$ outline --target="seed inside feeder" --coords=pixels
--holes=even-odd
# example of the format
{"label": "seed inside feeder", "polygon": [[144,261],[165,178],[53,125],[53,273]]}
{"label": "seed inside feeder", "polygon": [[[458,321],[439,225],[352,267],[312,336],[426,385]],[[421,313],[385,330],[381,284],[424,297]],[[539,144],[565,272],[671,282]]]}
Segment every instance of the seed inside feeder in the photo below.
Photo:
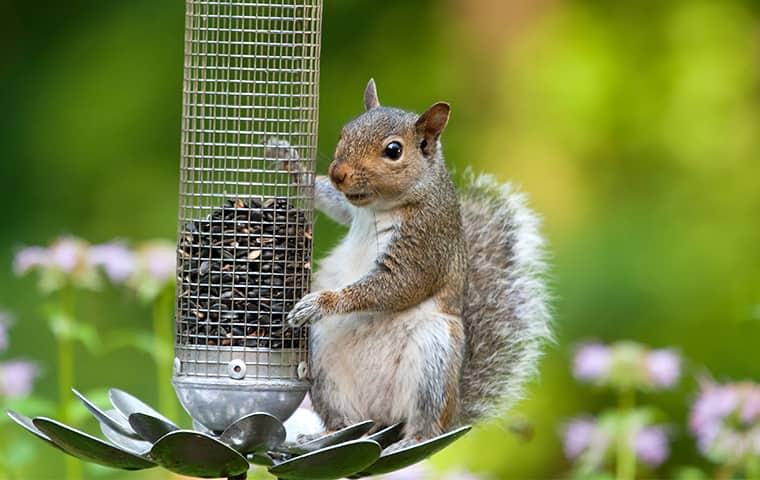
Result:
{"label": "seed inside feeder", "polygon": [[305,348],[306,330],[287,327],[285,320],[288,312],[307,291],[310,271],[311,233],[305,213],[287,199],[279,197],[266,199],[258,198],[228,200],[224,206],[214,211],[204,220],[197,220],[186,223],[180,236],[179,257],[178,341],[187,345],[214,345],[277,349],[292,348]]}

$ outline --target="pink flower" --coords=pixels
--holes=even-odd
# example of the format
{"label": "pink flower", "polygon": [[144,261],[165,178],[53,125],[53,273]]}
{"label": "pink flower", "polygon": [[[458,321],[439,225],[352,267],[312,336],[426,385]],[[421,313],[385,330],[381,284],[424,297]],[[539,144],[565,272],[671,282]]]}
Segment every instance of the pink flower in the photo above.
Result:
{"label": "pink flower", "polygon": [[698,433],[710,430],[710,427],[723,421],[739,404],[739,397],[737,393],[733,388],[712,384],[708,384],[703,387],[702,393],[693,406],[690,419],[690,427],[693,432]]}
{"label": "pink flower", "polygon": [[576,352],[573,365],[573,372],[575,377],[580,380],[596,381],[597,382],[603,380],[608,374],[610,370],[612,358],[610,350],[607,346],[600,344],[593,343],[581,346]]}
{"label": "pink flower", "polygon": [[696,438],[700,451],[713,461],[723,463],[742,463],[749,457],[760,454],[760,385],[750,382],[735,383],[721,385],[710,382],[704,382],[700,395],[692,407],[689,424],[692,432]]}
{"label": "pink flower", "polygon": [[741,420],[747,424],[751,424],[760,420],[760,387],[756,386],[756,387],[748,390],[744,399],[744,403],[740,413]]}
{"label": "pink flower", "polygon": [[158,296],[174,283],[176,271],[176,251],[173,243],[162,240],[155,240],[141,244],[135,251],[136,267],[129,279],[128,284],[137,294],[141,300],[149,302],[155,301]]}
{"label": "pink flower", "polygon": [[152,242],[144,247],[140,252],[146,268],[150,276],[159,283],[163,283],[168,281],[174,277],[176,266],[176,252],[174,246],[171,244],[160,242]]}
{"label": "pink flower", "polygon": [[621,341],[608,345],[593,343],[583,344],[577,348],[573,361],[573,373],[576,379],[592,383],[601,386],[611,387],[619,391],[663,389],[674,386],[681,374],[681,359],[679,355],[670,349],[653,350],[641,344],[631,341]]}
{"label": "pink flower", "polygon": [[564,428],[564,451],[567,458],[576,461],[586,469],[595,470],[603,464],[609,452],[614,440],[614,433],[603,424],[592,418],[577,418],[566,424]]}
{"label": "pink flower", "polygon": [[86,243],[73,237],[61,237],[51,245],[48,251],[50,265],[53,266],[66,273],[70,273],[82,265],[88,263]]}
{"label": "pink flower", "polygon": [[39,285],[41,290],[46,293],[55,291],[67,285],[72,285],[80,288],[97,289],[98,283],[97,273],[88,256],[88,244],[82,240],[71,236],[57,238],[48,248],[38,247],[26,247],[17,252],[14,261],[14,270],[19,276],[33,270],[39,270]]}
{"label": "pink flower", "polygon": [[646,366],[649,378],[655,387],[660,388],[669,388],[675,385],[680,376],[681,359],[676,353],[671,350],[665,349],[655,350],[648,353],[646,357]]}
{"label": "pink flower", "polygon": [[36,246],[21,248],[16,254],[14,260],[14,272],[18,275],[22,275],[35,268],[42,267],[46,265],[48,261],[48,253],[45,248]]}
{"label": "pink flower", "polygon": [[664,428],[656,426],[650,426],[642,429],[637,432],[634,439],[634,449],[640,461],[652,467],[656,467],[663,463],[668,457],[670,452],[667,433]]}
{"label": "pink flower", "polygon": [[94,246],[89,249],[89,254],[90,260],[94,265],[102,267],[109,278],[115,283],[122,283],[128,279],[135,269],[135,255],[123,242],[111,242]]}
{"label": "pink flower", "polygon": [[596,424],[593,420],[587,419],[575,419],[568,423],[564,429],[564,449],[566,457],[570,459],[578,458],[585,451],[590,447],[594,438],[597,428]]}
{"label": "pink flower", "polygon": [[0,364],[0,395],[14,398],[28,395],[32,391],[34,379],[38,376],[39,371],[36,365],[30,362],[16,360]]}

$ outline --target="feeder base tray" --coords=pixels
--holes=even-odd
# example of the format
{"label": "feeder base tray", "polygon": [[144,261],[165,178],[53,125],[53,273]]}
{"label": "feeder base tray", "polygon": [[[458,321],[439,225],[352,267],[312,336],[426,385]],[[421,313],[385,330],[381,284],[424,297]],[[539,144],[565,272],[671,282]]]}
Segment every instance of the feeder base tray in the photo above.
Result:
{"label": "feeder base tray", "polygon": [[110,389],[109,396],[113,408],[104,411],[78,392],[74,392],[98,421],[106,441],[45,417],[30,418],[15,412],[7,412],[11,419],[23,428],[55,448],[82,460],[118,469],[138,470],[161,466],[175,473],[191,477],[245,479],[252,464],[266,466],[269,472],[282,480],[327,480],[347,477],[356,478],[392,472],[416,463],[444,448],[469,431],[469,426],[462,427],[435,438],[404,448],[394,449],[393,445],[401,439],[402,427],[399,423],[367,436],[374,424],[370,421],[362,422],[306,442],[286,442],[286,432],[282,421],[268,413],[260,412],[247,415],[233,422],[217,435],[199,431],[182,429],[140,400],[122,390]]}

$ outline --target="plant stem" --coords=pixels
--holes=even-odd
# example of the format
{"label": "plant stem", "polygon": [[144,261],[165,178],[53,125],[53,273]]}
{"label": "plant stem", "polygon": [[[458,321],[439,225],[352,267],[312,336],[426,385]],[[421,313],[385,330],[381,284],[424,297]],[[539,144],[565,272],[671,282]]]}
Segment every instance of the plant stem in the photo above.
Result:
{"label": "plant stem", "polygon": [[747,480],[760,480],[760,458],[756,455],[750,455],[747,461],[745,468],[745,472]]}
{"label": "plant stem", "polygon": [[[12,473],[10,465],[8,465],[3,455],[0,455],[0,478],[7,478],[8,480],[12,480],[14,477]],[[5,452],[5,445],[4,436],[0,436],[0,451]],[[2,409],[5,411],[5,408]]]}
{"label": "plant stem", "polygon": [[[74,382],[75,362],[73,336],[72,332],[74,328],[76,308],[75,290],[71,287],[66,287],[61,293],[61,308],[68,324],[64,330],[56,335],[58,358],[58,378],[59,416],[63,423],[70,424],[72,419],[71,409],[70,392]],[[81,478],[81,463],[71,456],[65,455],[66,479],[73,480]]]}
{"label": "plant stem", "polygon": [[157,371],[157,387],[160,411],[170,419],[177,420],[177,402],[171,382],[172,374],[172,361],[169,352],[173,343],[172,315],[174,295],[174,289],[165,287],[153,303],[153,326],[155,346],[154,359]]}
{"label": "plant stem", "polygon": [[627,389],[620,392],[619,399],[619,408],[622,425],[618,433],[616,451],[617,460],[616,465],[617,469],[616,474],[617,480],[634,480],[636,473],[636,461],[635,454],[632,443],[632,436],[631,413],[635,405],[635,390],[631,389]]}

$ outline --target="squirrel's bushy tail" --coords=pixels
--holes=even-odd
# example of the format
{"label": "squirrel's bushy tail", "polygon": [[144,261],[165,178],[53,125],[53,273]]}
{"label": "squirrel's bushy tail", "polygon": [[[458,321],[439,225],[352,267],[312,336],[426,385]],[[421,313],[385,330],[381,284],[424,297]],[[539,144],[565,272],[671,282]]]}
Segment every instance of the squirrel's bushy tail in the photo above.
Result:
{"label": "squirrel's bushy tail", "polygon": [[539,219],[526,205],[526,198],[509,184],[500,183],[491,175],[477,175],[467,172],[465,185],[461,190],[461,208],[469,261],[467,294],[465,298],[464,317],[466,340],[466,351],[461,383],[461,420],[470,423],[501,414],[521,396],[525,381],[535,373],[543,344],[550,336],[550,318],[549,297],[544,277],[546,266],[544,259],[543,240],[538,231]]}

